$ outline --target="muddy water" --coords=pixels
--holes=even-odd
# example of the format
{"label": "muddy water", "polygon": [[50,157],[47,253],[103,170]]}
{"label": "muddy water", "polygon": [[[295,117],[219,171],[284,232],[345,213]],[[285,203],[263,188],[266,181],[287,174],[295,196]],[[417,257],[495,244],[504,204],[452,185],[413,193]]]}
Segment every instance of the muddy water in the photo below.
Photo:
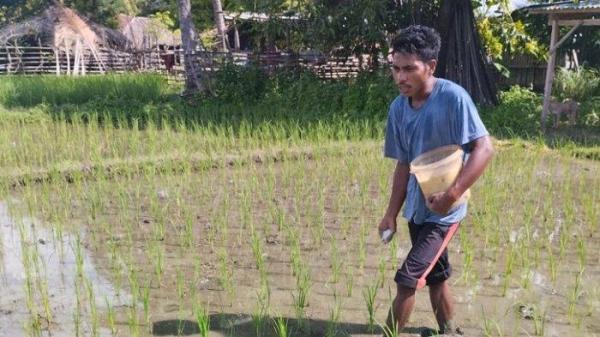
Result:
{"label": "muddy water", "polygon": [[[41,336],[73,336],[77,330],[74,318],[77,309],[76,280],[78,279],[76,250],[77,240],[73,235],[65,234],[58,238],[46,228],[40,226],[36,219],[26,218],[18,224],[9,216],[5,203],[0,203],[0,241],[1,245],[0,276],[0,336],[21,336],[36,335],[31,327],[33,316],[37,315],[42,316],[40,320]],[[82,278],[89,281],[95,295],[95,307],[99,310],[105,310],[108,304],[114,307],[130,306],[131,297],[122,291],[117,292],[111,283],[97,272],[89,252],[82,247],[83,266]],[[34,250],[38,267],[30,278],[33,284],[31,297],[34,302],[35,312],[28,310],[27,282],[27,273],[24,266],[24,254],[31,257]],[[89,303],[82,303],[80,311],[81,322],[79,326],[80,333],[85,336],[92,334],[92,327]],[[51,321],[45,318],[41,292],[47,288],[47,295],[52,317]],[[97,336],[111,336],[110,330],[99,326],[97,330]],[[84,302],[88,299],[84,293],[80,296]]]}
{"label": "muddy water", "polygon": [[[76,277],[75,235],[62,235],[62,258],[50,228],[56,207],[68,210],[70,234],[79,232],[83,243],[85,277],[102,286],[95,290],[98,309],[106,318],[105,296],[113,301],[119,326],[118,336],[132,336],[127,323],[130,307],[125,294],[132,286],[126,273],[133,269],[137,278],[135,286],[150,285],[150,322],[139,322],[140,336],[185,334],[199,336],[192,309],[195,303],[208,304],[211,316],[211,336],[256,337],[253,315],[258,311],[261,274],[256,266],[248,218],[256,226],[270,290],[270,314],[287,317],[296,337],[323,337],[328,328],[332,311],[339,302],[338,336],[381,336],[368,330],[364,291],[376,281],[383,265],[384,279],[376,297],[376,319],[384,321],[389,300],[388,289],[394,290],[393,276],[397,265],[410,250],[407,227],[402,223],[390,246],[382,245],[374,229],[389,195],[387,182],[376,184],[372,177],[388,176],[392,168],[367,155],[352,170],[330,160],[301,163],[280,163],[180,175],[152,175],[121,180],[92,182],[82,187],[75,184],[46,186],[51,200],[35,216],[46,221],[42,229],[36,220],[26,220],[27,225],[33,223],[35,231],[25,230],[26,247],[36,246],[49,269],[62,271],[47,276],[58,301],[53,307],[53,322],[47,329],[67,335],[77,329],[73,321],[76,292],[72,290]],[[457,321],[467,336],[535,336],[537,319],[544,336],[586,336],[600,333],[600,231],[583,216],[582,196],[600,185],[597,163],[563,163],[551,157],[538,161],[544,175],[536,175],[520,156],[508,157],[502,153],[475,189],[470,212],[449,247],[455,275],[450,280],[456,300]],[[1,295],[15,296],[14,301],[0,299],[1,309],[12,313],[3,316],[1,335],[28,335],[18,328],[29,321],[23,278],[12,275],[23,266],[18,222],[9,219],[3,207],[2,233],[3,256]],[[297,280],[292,273],[291,235],[296,234],[303,265],[310,270],[312,280],[305,319],[311,330],[299,330],[293,304]],[[426,291],[420,291],[410,323],[400,336],[416,336],[436,326]],[[577,240],[585,242],[586,256],[578,294],[572,295],[579,268]],[[564,254],[556,265],[556,280],[550,280],[549,251],[558,259],[561,239],[566,241]],[[91,319],[86,304],[82,307],[82,335],[91,335]],[[157,280],[154,253],[159,248],[164,259],[162,276]],[[189,219],[194,242],[188,247],[182,240]],[[276,210],[281,210],[291,231],[279,229]],[[334,255],[340,262],[339,281],[333,282]],[[509,252],[514,252],[512,275],[506,276]],[[354,291],[348,295],[345,282],[353,277]],[[269,319],[263,337],[274,335]],[[315,241],[315,232],[323,229],[323,243]],[[100,323],[102,335],[107,335],[107,323],[105,318]],[[579,211],[568,217],[566,206],[573,206]],[[95,222],[88,222],[91,210],[98,210]],[[567,312],[571,303],[577,309],[571,319]],[[546,206],[545,195],[552,195],[553,205]],[[164,235],[157,235],[158,223],[164,226]],[[116,270],[121,270],[121,281],[115,280]],[[142,314],[141,303],[136,304],[138,316]],[[360,262],[361,243],[366,254]],[[321,214],[318,198],[323,190]],[[495,216],[492,208],[503,210]],[[122,285],[117,291],[110,283]],[[102,199],[102,205],[90,203]],[[559,198],[568,191],[569,198]],[[43,200],[43,193],[33,200]]]}

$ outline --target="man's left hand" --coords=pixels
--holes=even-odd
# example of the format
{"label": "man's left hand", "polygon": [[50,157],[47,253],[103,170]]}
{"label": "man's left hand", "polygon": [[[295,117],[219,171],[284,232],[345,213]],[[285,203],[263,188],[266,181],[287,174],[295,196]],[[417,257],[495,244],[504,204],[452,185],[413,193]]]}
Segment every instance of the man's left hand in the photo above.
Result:
{"label": "man's left hand", "polygon": [[436,213],[443,215],[447,214],[451,208],[451,206],[455,203],[457,199],[453,197],[450,193],[446,192],[440,192],[430,195],[426,200],[426,206],[431,210]]}

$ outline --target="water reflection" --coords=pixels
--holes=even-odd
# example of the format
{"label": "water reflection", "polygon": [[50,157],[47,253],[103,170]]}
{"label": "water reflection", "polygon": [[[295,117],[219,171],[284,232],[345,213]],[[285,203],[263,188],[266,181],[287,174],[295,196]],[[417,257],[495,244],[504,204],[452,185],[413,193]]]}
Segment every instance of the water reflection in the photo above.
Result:
{"label": "water reflection", "polygon": [[[77,289],[75,285],[79,284],[79,298],[88,298],[86,287],[93,289],[96,311],[100,314],[107,309],[107,304],[114,308],[131,305],[131,296],[115,289],[109,281],[97,272],[89,253],[82,245],[78,245],[76,235],[65,233],[55,241],[52,230],[41,226],[41,222],[30,218],[17,221],[10,217],[6,203],[0,201],[0,336],[21,336],[36,335],[31,328],[32,312],[40,318],[42,336],[74,336],[77,325],[82,335],[91,335],[92,329],[90,303],[80,303],[80,323],[75,322],[77,310]],[[47,298],[52,318],[51,322],[46,319],[43,298]],[[77,250],[83,263],[81,270],[82,277],[77,279]],[[97,331],[99,336],[111,336],[109,329],[99,327]]]}

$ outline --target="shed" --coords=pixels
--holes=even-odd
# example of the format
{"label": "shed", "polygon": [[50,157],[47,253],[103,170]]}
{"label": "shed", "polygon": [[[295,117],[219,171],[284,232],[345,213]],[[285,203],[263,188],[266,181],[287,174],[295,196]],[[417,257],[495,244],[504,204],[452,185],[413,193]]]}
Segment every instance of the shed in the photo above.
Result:
{"label": "shed", "polygon": [[[538,4],[523,8],[532,14],[548,15],[548,24],[552,26],[550,46],[544,89],[544,99],[541,119],[544,126],[548,115],[548,110],[555,71],[556,56],[558,48],[581,26],[600,26],[600,0],[591,0],[585,1],[566,1],[543,4]],[[559,40],[559,26],[573,27]]]}

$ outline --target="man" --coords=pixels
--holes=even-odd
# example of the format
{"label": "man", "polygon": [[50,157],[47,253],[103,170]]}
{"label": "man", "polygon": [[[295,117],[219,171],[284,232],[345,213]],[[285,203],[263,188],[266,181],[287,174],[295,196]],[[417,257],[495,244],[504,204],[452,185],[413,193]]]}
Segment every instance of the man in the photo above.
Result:
{"label": "man", "polygon": [[[422,26],[411,26],[399,32],[392,44],[393,51],[392,74],[401,94],[391,103],[386,129],[384,156],[397,160],[389,206],[379,225],[380,233],[388,229],[395,232],[397,228],[396,218],[404,202],[403,216],[408,220],[412,247],[405,260],[396,273],[397,293],[387,322],[390,329],[395,322],[398,331],[404,327],[414,306],[416,289],[428,284],[431,303],[441,334],[452,334],[456,332],[452,319],[454,315],[452,295],[447,280],[452,272],[445,246],[466,214],[467,208],[466,203],[452,209],[451,205],[480,177],[493,154],[493,146],[486,130],[468,93],[460,86],[450,81],[434,77],[440,45],[440,37],[434,29]],[[445,192],[437,193],[425,199],[414,176],[409,173],[409,164],[417,156],[432,149],[451,144],[461,145],[469,156],[455,182]]]}

